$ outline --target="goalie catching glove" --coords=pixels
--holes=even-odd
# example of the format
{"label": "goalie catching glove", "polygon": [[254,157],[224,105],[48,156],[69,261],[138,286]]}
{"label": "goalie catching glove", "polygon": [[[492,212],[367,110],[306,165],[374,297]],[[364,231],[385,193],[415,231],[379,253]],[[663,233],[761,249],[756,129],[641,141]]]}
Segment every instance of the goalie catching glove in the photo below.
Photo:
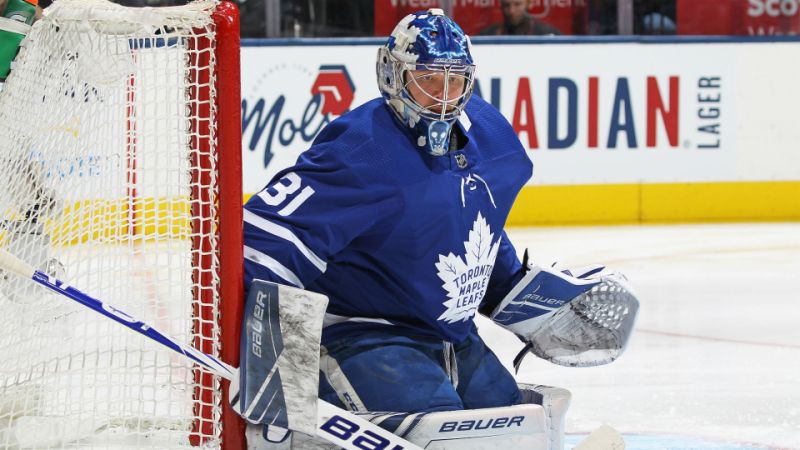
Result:
{"label": "goalie catching glove", "polygon": [[526,345],[513,362],[517,371],[524,356],[529,352],[558,365],[580,367],[603,365],[614,361],[624,352],[635,321],[639,306],[638,300],[629,287],[626,279],[621,273],[604,273],[602,266],[591,266],[575,271],[532,266],[522,279],[499,304],[490,315],[493,321],[516,334]]}

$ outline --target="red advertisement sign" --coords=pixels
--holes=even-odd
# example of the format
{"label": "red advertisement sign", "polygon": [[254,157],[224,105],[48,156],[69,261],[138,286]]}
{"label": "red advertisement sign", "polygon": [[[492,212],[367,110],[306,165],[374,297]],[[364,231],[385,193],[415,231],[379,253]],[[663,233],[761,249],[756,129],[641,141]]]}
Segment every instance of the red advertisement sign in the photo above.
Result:
{"label": "red advertisement sign", "polygon": [[678,34],[687,35],[747,35],[751,36],[768,35],[795,35],[800,34],[800,0],[677,0],[677,12]]}
{"label": "red advertisement sign", "polygon": [[[561,34],[569,35],[576,34],[585,34],[586,0],[532,0],[529,12],[536,20],[559,30]],[[479,35],[481,31],[493,24],[503,22],[503,17],[499,0],[452,0],[452,17],[468,35]],[[441,7],[441,2],[437,0],[374,0],[375,8],[375,36],[387,36],[404,16],[415,11]]]}
{"label": "red advertisement sign", "polygon": [[375,22],[375,36],[389,36],[398,22],[407,15],[416,11],[432,8],[441,8],[440,0],[374,0]]}

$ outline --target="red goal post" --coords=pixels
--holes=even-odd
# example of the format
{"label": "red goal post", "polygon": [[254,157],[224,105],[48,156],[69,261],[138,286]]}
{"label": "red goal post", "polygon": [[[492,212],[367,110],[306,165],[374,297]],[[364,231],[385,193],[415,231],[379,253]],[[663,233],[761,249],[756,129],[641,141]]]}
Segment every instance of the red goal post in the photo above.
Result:
{"label": "red goal post", "polygon": [[[218,248],[220,271],[220,311],[215,311],[214,307],[201,306],[198,313],[202,323],[211,323],[215,314],[219,317],[221,332],[221,342],[220,357],[227,363],[238,367],[239,357],[239,346],[243,300],[242,172],[241,157],[241,104],[240,31],[238,10],[232,2],[224,1],[219,4],[212,16],[216,25],[215,56],[217,63],[215,91],[217,114],[217,135],[219,191],[219,233],[222,237],[223,245]],[[246,448],[244,437],[244,421],[225,405],[222,409],[222,450],[237,450]],[[205,406],[213,395],[213,375],[196,370],[197,374],[206,378],[197,396],[204,401],[198,403],[200,421],[198,427],[214,427],[213,413]],[[195,347],[210,354],[213,350],[213,342],[199,338]],[[212,98],[211,84],[200,82],[198,86],[206,86],[198,94],[201,99]],[[204,131],[212,122],[199,120],[194,124],[200,131],[197,136],[212,135]],[[197,106],[202,112],[196,116],[201,117],[207,116],[210,102],[200,101]],[[222,384],[222,402],[227,402],[229,381],[219,380]],[[192,436],[192,445],[198,445],[202,442],[199,436],[210,434],[208,429]],[[200,243],[200,247],[208,247],[207,255],[213,254],[211,243],[206,240]],[[197,143],[200,148],[210,148],[214,143],[209,140]],[[213,44],[207,39],[200,46]],[[198,222],[194,226],[211,225]],[[202,78],[208,73],[199,73]],[[201,301],[202,306],[209,303]]]}

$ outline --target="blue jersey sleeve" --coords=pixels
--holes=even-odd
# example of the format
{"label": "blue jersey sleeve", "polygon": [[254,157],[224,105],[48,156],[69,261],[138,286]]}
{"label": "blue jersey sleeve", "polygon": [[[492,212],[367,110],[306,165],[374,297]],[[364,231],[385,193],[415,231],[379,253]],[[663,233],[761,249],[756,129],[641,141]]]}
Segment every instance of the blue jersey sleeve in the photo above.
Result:
{"label": "blue jersey sleeve", "polygon": [[342,160],[343,152],[322,143],[302,154],[296,165],[278,173],[267,187],[252,197],[244,206],[244,249],[245,289],[256,278],[303,288],[326,271],[328,261],[359,236],[381,233],[391,222],[391,217],[401,208],[399,197],[391,186],[382,185],[366,167]]}
{"label": "blue jersey sleeve", "polygon": [[497,256],[487,290],[480,308],[480,312],[488,315],[511,290],[515,284],[521,280],[524,274],[523,268],[515,249],[511,243],[505,231],[503,231]]}

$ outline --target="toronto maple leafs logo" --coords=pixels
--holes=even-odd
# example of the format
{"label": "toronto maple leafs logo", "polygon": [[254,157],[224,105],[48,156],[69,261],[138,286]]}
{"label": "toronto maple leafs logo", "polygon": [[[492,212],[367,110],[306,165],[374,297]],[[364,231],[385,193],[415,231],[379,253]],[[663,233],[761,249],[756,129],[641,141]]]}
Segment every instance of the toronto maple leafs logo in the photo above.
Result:
{"label": "toronto maple leafs logo", "polygon": [[468,240],[464,242],[465,253],[463,258],[450,252],[447,256],[439,254],[439,260],[435,265],[448,297],[444,304],[447,309],[438,319],[451,323],[468,320],[474,315],[486,291],[494,264],[499,246],[500,239],[492,243],[494,236],[485,218],[479,213],[468,236]]}

